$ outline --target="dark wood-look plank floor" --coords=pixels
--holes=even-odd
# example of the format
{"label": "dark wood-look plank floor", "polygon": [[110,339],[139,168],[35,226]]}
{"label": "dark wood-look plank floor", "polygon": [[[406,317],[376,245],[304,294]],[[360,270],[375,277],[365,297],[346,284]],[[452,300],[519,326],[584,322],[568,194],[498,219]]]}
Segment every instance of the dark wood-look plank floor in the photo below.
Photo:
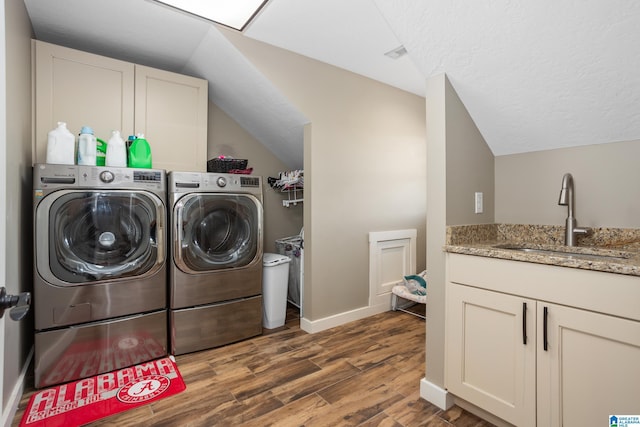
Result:
{"label": "dark wood-look plank floor", "polygon": [[[257,426],[354,426],[373,427],[426,426],[487,427],[491,424],[455,406],[445,412],[419,397],[419,383],[425,372],[425,324],[423,320],[403,312],[387,312],[314,334],[308,334],[300,329],[297,312],[292,309],[288,313],[285,327],[266,331],[262,336],[222,347],[176,357],[178,366],[187,386],[186,391],[151,404],[94,422],[90,426],[190,426]],[[29,398],[35,390],[25,391],[12,426],[17,427]]]}

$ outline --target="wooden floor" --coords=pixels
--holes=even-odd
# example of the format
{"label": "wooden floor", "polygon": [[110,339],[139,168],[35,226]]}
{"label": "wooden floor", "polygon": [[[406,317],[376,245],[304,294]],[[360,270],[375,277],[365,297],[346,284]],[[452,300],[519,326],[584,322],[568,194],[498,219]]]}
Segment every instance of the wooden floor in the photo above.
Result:
{"label": "wooden floor", "polygon": [[[90,426],[311,426],[431,426],[484,427],[490,424],[455,406],[446,412],[419,398],[419,383],[425,372],[425,320],[400,312],[387,312],[314,334],[308,334],[301,330],[296,313],[289,311],[288,320],[285,326],[255,338],[223,347],[176,357],[177,364],[187,386],[186,391],[151,404],[94,422]],[[17,426],[33,389],[24,394],[12,426]]]}

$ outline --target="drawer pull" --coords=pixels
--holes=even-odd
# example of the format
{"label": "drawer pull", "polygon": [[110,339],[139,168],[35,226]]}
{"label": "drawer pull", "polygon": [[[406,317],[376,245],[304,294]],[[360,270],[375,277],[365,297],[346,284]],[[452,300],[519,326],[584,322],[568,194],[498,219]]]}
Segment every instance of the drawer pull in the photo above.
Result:
{"label": "drawer pull", "polygon": [[526,321],[527,303],[523,302],[522,322],[523,338],[523,344],[526,345],[527,343],[527,338]]}
{"label": "drawer pull", "polygon": [[543,311],[543,347],[544,351],[548,351],[548,308],[544,306]]}

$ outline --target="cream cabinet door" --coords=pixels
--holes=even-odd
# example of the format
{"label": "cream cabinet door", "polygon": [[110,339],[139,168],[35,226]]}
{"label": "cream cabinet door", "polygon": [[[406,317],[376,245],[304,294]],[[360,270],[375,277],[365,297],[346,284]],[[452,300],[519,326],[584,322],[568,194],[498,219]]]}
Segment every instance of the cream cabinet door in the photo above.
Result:
{"label": "cream cabinet door", "polygon": [[143,133],[151,147],[153,167],[157,169],[206,172],[207,154],[208,86],[205,80],[142,66],[136,65],[135,82],[135,125],[136,133]]}
{"label": "cream cabinet door", "polygon": [[[640,415],[640,322],[568,307],[540,302],[538,306],[539,329],[538,346],[538,426],[582,427],[592,425],[609,425],[609,415]],[[546,319],[546,351],[544,347],[544,331],[545,315]]]}
{"label": "cream cabinet door", "polygon": [[536,302],[533,300],[456,284],[448,283],[447,287],[445,387],[453,394],[474,404],[515,425],[522,426],[536,426]]}
{"label": "cream cabinet door", "polygon": [[57,122],[66,122],[69,130],[77,137],[82,126],[89,126],[93,128],[96,136],[107,141],[113,130],[120,130],[125,137],[133,131],[134,87],[134,64],[39,41],[33,41],[34,69],[34,118],[33,163],[45,163],[48,132],[56,127]]}

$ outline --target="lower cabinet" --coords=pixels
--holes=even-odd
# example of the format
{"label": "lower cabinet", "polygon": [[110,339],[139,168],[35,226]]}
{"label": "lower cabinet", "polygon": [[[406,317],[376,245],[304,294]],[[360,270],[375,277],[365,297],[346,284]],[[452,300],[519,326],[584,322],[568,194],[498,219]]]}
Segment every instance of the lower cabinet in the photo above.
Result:
{"label": "lower cabinet", "polygon": [[544,325],[546,315],[547,345],[545,350],[544,343],[545,333],[539,334],[538,364],[538,426],[574,426],[609,425],[609,415],[640,415],[640,322],[563,306],[538,302],[539,325]]}
{"label": "lower cabinet", "polygon": [[[640,320],[620,317],[615,313],[600,313],[593,310],[568,306],[564,291],[559,292],[561,303],[552,300],[544,286],[541,290],[542,298],[535,298],[536,289],[525,292],[525,296],[504,292],[512,283],[517,290],[518,277],[509,273],[503,274],[493,266],[481,274],[480,287],[468,283],[460,284],[448,279],[446,287],[446,352],[445,385],[449,392],[516,426],[563,426],[574,427],[608,425],[610,415],[640,415]],[[494,273],[497,291],[485,283]],[[541,270],[540,280],[554,270]],[[612,298],[623,297],[611,289]],[[579,286],[577,282],[569,283],[568,287]],[[468,269],[464,276],[473,277]],[[601,286],[611,286],[604,281]]]}
{"label": "lower cabinet", "polygon": [[447,284],[446,337],[446,361],[445,384],[449,392],[513,424],[520,426],[536,426],[536,302],[532,300],[456,284]]}

